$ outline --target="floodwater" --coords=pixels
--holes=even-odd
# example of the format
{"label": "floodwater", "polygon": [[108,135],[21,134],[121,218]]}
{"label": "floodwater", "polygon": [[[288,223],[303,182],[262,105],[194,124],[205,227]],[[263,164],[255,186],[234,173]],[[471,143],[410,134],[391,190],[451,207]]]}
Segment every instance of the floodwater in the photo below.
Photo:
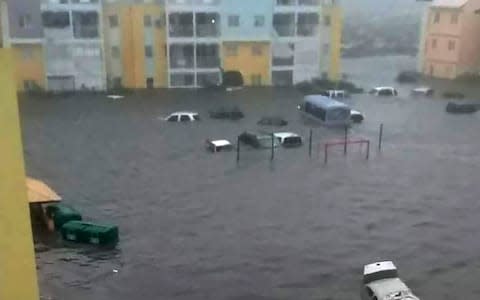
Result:
{"label": "floodwater", "polygon": [[[480,164],[480,115],[450,115],[445,113],[446,100],[408,97],[411,86],[401,86],[398,98],[377,98],[366,95],[355,96],[348,102],[366,115],[366,121],[350,130],[350,136],[372,139],[370,160],[365,159],[365,147],[351,146],[345,158],[342,147],[331,151],[327,165],[323,164],[323,143],[343,136],[343,131],[325,129],[304,121],[295,109],[302,96],[290,89],[246,89],[231,93],[180,91],[163,91],[132,95],[123,100],[109,100],[102,96],[79,95],[63,99],[25,99],[20,101],[27,172],[31,175],[45,180],[89,220],[118,224],[122,240],[114,250],[63,243],[57,236],[35,234],[40,288],[43,299],[94,300],[166,299],[171,300],[198,299],[261,300],[278,299],[358,299],[363,264],[382,259],[395,260],[403,279],[423,299],[478,299],[480,295],[477,279],[480,274],[479,192]],[[236,152],[212,154],[205,151],[204,144],[206,138],[227,138],[231,140],[244,130],[273,130],[259,127],[255,123],[264,115],[282,115],[291,123],[285,128],[307,136],[310,128],[314,131],[313,156],[308,158],[308,147],[276,150],[273,163],[268,150],[242,149],[240,163],[236,164]],[[407,57],[382,57],[347,60],[343,66],[352,80],[364,86],[391,84],[398,71],[415,67],[414,59]],[[210,120],[206,112],[221,105],[241,107],[247,118],[237,122]],[[191,124],[172,124],[158,119],[175,110],[197,110],[204,120]],[[376,149],[379,123],[385,126],[384,144],[381,153]]]}

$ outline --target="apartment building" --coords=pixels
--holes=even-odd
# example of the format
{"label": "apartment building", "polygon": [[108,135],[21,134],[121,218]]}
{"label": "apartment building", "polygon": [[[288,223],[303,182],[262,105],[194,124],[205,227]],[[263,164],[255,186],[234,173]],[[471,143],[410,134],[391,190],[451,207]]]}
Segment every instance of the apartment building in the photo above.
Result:
{"label": "apartment building", "polygon": [[153,88],[166,87],[168,83],[167,70],[166,25],[166,19],[163,1],[113,0],[106,0],[104,4],[104,35],[106,58],[107,83],[109,88],[121,87],[134,88]]}
{"label": "apartment building", "polygon": [[1,47],[12,48],[15,62],[15,74],[17,86],[17,90],[22,91],[45,87],[45,75],[43,51],[42,40],[43,42],[43,34],[39,1],[21,0],[4,0],[0,2],[0,29],[1,37],[0,41]]}
{"label": "apartment building", "polygon": [[105,68],[102,27],[102,6],[100,0],[41,0],[41,8],[44,36],[47,89],[54,91],[77,90],[104,90],[106,86]]}
{"label": "apartment building", "polygon": [[422,52],[419,56],[421,60],[421,69],[424,74],[432,77],[453,79],[462,74],[467,73],[478,73],[480,69],[480,36],[476,33],[480,27],[480,0],[435,0],[428,9],[428,13],[424,25],[422,36],[424,40],[420,43]]}

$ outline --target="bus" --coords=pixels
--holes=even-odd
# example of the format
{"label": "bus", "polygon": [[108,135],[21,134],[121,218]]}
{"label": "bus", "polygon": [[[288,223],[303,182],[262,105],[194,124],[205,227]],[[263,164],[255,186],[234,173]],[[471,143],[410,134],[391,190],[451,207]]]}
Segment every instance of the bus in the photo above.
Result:
{"label": "bus", "polygon": [[303,106],[302,104],[299,108],[303,114],[309,117],[319,121],[326,126],[349,126],[351,122],[351,110],[349,106],[343,103],[321,95],[307,95],[304,98]]}

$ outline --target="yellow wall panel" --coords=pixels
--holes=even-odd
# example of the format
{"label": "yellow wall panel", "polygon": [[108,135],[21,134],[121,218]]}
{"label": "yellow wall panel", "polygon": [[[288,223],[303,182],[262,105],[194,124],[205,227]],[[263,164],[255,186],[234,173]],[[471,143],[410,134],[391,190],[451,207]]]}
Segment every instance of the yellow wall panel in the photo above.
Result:
{"label": "yellow wall panel", "polygon": [[15,70],[16,86],[18,91],[24,91],[24,81],[29,80],[34,81],[40,87],[45,88],[45,77],[44,60],[43,49],[41,45],[29,44],[23,45],[13,45],[13,50],[15,65]]}
{"label": "yellow wall panel", "polygon": [[329,66],[328,75],[329,79],[336,81],[341,79],[341,51],[342,43],[343,21],[343,12],[341,8],[342,7],[334,6],[326,9],[326,14],[330,15],[331,21],[331,30],[330,53],[330,62]]}
{"label": "yellow wall panel", "polygon": [[[252,79],[252,75],[261,75],[261,85],[271,85],[270,59],[271,61],[270,52],[270,44],[266,42],[225,42],[222,47],[223,67],[225,71],[231,71],[235,70],[241,72],[246,86],[250,86],[253,85]],[[237,55],[229,55],[227,48],[227,47],[234,45],[237,47]],[[261,55],[253,55],[252,50],[253,47],[261,47]]]}
{"label": "yellow wall panel", "polygon": [[2,68],[0,79],[2,86],[0,90],[0,137],[0,176],[0,288],[0,300],[38,300],[39,297],[33,247],[33,242],[26,191],[23,155],[18,110],[15,87],[13,56],[10,50],[0,49],[0,64]]}

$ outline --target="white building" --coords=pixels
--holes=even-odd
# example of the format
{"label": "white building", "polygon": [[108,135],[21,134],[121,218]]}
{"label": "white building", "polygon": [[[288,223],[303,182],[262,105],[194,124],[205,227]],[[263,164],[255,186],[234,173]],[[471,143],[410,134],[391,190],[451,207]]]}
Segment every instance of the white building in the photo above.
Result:
{"label": "white building", "polygon": [[45,39],[44,43],[47,85],[47,89],[55,91],[76,90],[104,90],[106,86],[105,66],[104,62],[102,28],[102,6],[100,0],[42,0],[41,4],[42,18]]}

